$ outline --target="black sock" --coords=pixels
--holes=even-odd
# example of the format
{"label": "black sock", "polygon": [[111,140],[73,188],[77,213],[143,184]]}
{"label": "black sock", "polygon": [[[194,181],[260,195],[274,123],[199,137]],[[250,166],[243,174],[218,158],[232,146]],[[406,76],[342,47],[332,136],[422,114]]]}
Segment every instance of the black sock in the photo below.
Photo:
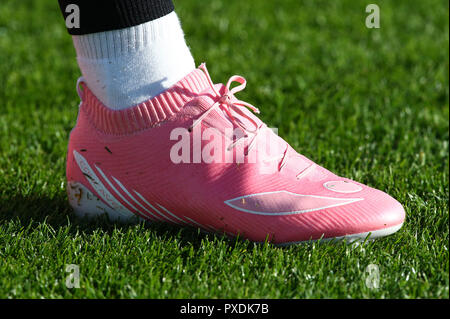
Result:
{"label": "black sock", "polygon": [[67,31],[72,35],[81,35],[125,28],[134,26],[157,19],[174,11],[174,7],[171,0],[58,0],[60,8],[66,22]]}

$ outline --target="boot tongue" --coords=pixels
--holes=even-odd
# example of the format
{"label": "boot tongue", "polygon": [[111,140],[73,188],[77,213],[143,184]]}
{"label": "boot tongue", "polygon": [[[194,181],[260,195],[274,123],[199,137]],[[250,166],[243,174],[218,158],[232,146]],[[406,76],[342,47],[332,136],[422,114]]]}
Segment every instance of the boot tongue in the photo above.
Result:
{"label": "boot tongue", "polygon": [[[240,121],[243,126],[251,131],[255,130],[255,124],[246,117],[247,116],[254,121],[260,129],[258,135],[255,146],[258,150],[260,160],[264,161],[268,158],[270,161],[269,166],[273,166],[272,171],[276,168],[286,148],[286,142],[265,125],[256,115],[245,107],[236,105],[246,116],[242,116],[231,108],[230,111],[235,121]],[[213,128],[221,133],[231,141],[238,139],[247,134],[250,135],[248,143],[252,138],[251,133],[245,132],[233,122],[229,115],[220,107],[216,107],[201,121],[204,126]],[[211,87],[201,93],[199,96],[189,103],[189,113],[191,114],[193,121],[211,108],[220,99]],[[225,86],[222,84],[216,84],[215,88],[222,96],[225,92]],[[232,102],[237,100],[234,98]]]}
{"label": "boot tongue", "polygon": [[[216,129],[225,134],[225,129],[235,129],[239,127],[233,123],[233,122],[229,115],[223,110],[223,107],[217,107],[212,111],[208,115],[203,121],[203,124]],[[192,103],[199,115],[197,117],[211,108],[220,98],[216,96],[215,92],[210,88],[204,92],[192,102]],[[255,124],[251,122],[248,118],[242,116],[230,108],[230,112],[234,118],[234,120],[241,123],[245,127],[252,131],[255,130]],[[259,126],[264,123],[250,111],[246,108],[241,106],[237,106]],[[221,95],[225,93],[225,86],[222,84],[216,84],[215,88]],[[231,101],[237,101],[235,98]]]}

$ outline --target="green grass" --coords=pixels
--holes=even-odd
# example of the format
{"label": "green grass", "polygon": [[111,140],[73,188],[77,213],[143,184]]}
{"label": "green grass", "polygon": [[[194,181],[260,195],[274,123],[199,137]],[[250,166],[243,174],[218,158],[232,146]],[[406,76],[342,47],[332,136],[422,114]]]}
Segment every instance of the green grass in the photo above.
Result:
{"label": "green grass", "polygon": [[[388,192],[405,206],[407,214],[406,224],[397,234],[356,248],[341,244],[308,244],[283,248],[225,239],[190,229],[159,225],[113,225],[102,219],[89,224],[74,217],[66,201],[65,188],[65,157],[68,135],[76,120],[78,100],[74,86],[79,73],[70,37],[66,33],[56,0],[26,1],[1,0],[0,9],[0,298],[116,298],[323,298],[449,298],[449,6],[446,0],[426,1],[375,1],[381,7],[381,29],[367,29],[364,24],[366,2],[350,0],[212,1],[178,0],[175,4],[196,62],[206,61],[215,82],[226,81],[232,74],[243,74],[249,82],[248,88],[238,96],[262,109],[261,117],[300,152],[340,175],[349,177]],[[80,265],[81,289],[66,289],[66,264]],[[380,271],[380,289],[370,289],[365,284],[368,264],[376,264]]]}

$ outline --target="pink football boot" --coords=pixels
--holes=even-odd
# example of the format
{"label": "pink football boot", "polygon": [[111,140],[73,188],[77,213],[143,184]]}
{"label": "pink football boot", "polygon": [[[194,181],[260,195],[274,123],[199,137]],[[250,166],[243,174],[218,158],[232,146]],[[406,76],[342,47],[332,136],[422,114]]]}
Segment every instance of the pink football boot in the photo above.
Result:
{"label": "pink football boot", "polygon": [[[371,239],[392,234],[401,228],[405,215],[402,205],[385,193],[331,173],[298,153],[254,115],[258,110],[249,104],[235,98],[235,94],[245,88],[245,78],[232,76],[227,84],[213,84],[204,64],[167,91],[150,100],[125,110],[115,111],[104,106],[80,79],[78,87],[81,101],[77,123],[70,136],[67,163],[68,194],[70,203],[78,216],[96,216],[106,213],[111,219],[128,222],[140,219],[198,227],[206,231],[241,237],[258,242],[269,241],[276,244],[287,244],[320,239],[346,238],[351,241],[366,238],[369,234]],[[238,86],[231,88],[232,82],[237,82]]]}

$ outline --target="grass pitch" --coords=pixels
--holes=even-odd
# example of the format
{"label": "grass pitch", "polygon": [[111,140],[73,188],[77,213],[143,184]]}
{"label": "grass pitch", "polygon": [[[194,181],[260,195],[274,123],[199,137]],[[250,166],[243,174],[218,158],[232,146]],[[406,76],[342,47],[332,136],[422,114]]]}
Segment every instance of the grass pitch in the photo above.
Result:
{"label": "grass pitch", "polygon": [[[381,29],[365,28],[367,2],[354,0],[212,1],[177,0],[175,5],[196,62],[206,61],[215,82],[224,82],[233,74],[243,74],[250,84],[238,97],[260,107],[264,120],[301,153],[340,175],[352,178],[389,193],[405,206],[407,213],[406,224],[397,234],[356,248],[341,244],[308,244],[283,248],[225,239],[186,228],[143,224],[131,226],[115,225],[101,219],[91,223],[75,219],[67,203],[65,191],[65,157],[68,135],[76,120],[78,100],[74,86],[79,74],[72,45],[55,0],[27,1],[1,0],[0,9],[0,298],[376,298],[449,298],[449,1],[377,0],[381,13]],[[66,264],[80,265],[80,289],[66,288]],[[371,263],[379,268],[379,289],[373,289],[366,284],[371,275],[366,269]]]}

